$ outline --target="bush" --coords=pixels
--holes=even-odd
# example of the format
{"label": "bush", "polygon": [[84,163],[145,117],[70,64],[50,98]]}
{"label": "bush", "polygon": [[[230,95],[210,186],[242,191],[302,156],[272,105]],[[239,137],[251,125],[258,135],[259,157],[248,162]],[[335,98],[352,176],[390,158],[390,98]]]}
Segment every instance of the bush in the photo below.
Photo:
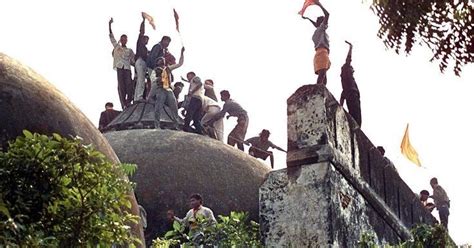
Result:
{"label": "bush", "polygon": [[197,245],[205,247],[263,247],[259,240],[259,224],[253,221],[248,222],[248,214],[243,212],[231,212],[230,216],[219,216],[217,224],[211,225],[204,219],[198,219],[198,228],[186,233],[184,224],[182,225],[175,221],[172,230],[167,233],[164,238],[158,238],[153,241],[153,248],[159,248],[178,247],[181,245],[184,247],[193,247]]}
{"label": "bush", "polygon": [[[437,224],[433,226],[422,224],[414,227],[411,231],[413,238],[402,243],[394,245],[383,245],[384,248],[411,248],[434,247],[457,247],[454,243],[450,238],[446,229],[441,225]],[[372,233],[363,233],[359,242],[359,248],[375,248],[379,247],[375,239],[375,235]]]}
{"label": "bush", "polygon": [[132,244],[140,241],[131,235],[129,224],[138,222],[138,217],[130,214],[131,203],[126,194],[132,190],[132,183],[127,180],[124,173],[125,169],[131,171],[131,165],[116,166],[106,159],[104,155],[97,151],[90,145],[86,146],[81,144],[81,138],[67,139],[55,134],[51,137],[24,131],[24,137],[18,137],[15,142],[9,144],[9,150],[0,153],[0,246],[7,246],[36,247],[43,246],[66,247],[87,247],[92,246],[109,247],[113,244]]}

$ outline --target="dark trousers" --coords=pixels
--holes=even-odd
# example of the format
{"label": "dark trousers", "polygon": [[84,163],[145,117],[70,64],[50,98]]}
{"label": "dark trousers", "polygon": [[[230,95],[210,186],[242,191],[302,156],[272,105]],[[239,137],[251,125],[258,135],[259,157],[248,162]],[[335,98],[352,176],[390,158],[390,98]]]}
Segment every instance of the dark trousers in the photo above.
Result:
{"label": "dark trousers", "polygon": [[131,77],[131,70],[125,69],[117,68],[117,72],[118,88],[119,98],[121,103],[122,109],[124,109],[130,105],[133,99],[134,92],[133,91],[133,85]]}
{"label": "dark trousers", "polygon": [[439,214],[440,221],[443,226],[447,229],[448,229],[448,217],[450,213],[449,211],[449,207],[447,205],[443,205],[439,207],[437,207]]}
{"label": "dark trousers", "polygon": [[199,134],[203,134],[203,128],[201,123],[202,111],[202,101],[199,97],[193,96],[192,96],[189,103],[188,107],[186,109],[186,115],[184,121],[184,130],[187,131],[191,131],[190,122],[193,121],[193,124],[195,128],[194,132],[198,133]]}
{"label": "dark trousers", "polygon": [[346,100],[348,109],[350,114],[361,127],[362,120],[361,115],[360,98],[358,94],[350,94],[347,98]]}

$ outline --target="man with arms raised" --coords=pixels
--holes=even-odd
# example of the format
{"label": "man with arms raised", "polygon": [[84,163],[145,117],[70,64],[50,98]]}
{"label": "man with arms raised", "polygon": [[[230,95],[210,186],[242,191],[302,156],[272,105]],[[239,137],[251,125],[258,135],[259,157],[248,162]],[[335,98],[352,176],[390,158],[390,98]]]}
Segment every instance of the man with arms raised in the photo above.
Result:
{"label": "man with arms raised", "polygon": [[316,22],[308,18],[303,16],[302,18],[310,21],[314,25],[316,29],[313,35],[312,40],[313,40],[316,52],[313,60],[314,68],[315,73],[318,75],[317,84],[327,85],[326,71],[330,68],[329,51],[329,40],[328,36],[326,32],[328,25],[329,13],[318,0],[315,0],[315,4],[321,8],[324,14],[324,17],[321,16],[317,18]]}
{"label": "man with arms raised", "polygon": [[113,57],[113,68],[117,71],[118,87],[118,91],[122,109],[124,109],[130,105],[132,101],[133,97],[133,87],[131,75],[131,66],[134,62],[134,54],[132,49],[126,47],[127,41],[127,35],[124,34],[120,36],[119,44],[114,37],[111,26],[113,22],[113,17],[109,21],[109,34],[110,40],[114,48],[112,53]]}

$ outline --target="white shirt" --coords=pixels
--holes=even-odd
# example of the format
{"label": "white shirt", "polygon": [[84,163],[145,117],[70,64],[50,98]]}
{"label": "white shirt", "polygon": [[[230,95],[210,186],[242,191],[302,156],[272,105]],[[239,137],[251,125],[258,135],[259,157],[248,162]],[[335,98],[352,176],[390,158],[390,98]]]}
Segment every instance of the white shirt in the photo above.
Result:
{"label": "white shirt", "polygon": [[[198,76],[195,76],[190,82],[189,93],[187,94],[191,94],[191,93],[195,88],[200,87],[191,95],[200,97],[202,99],[204,96],[204,85],[201,80]],[[199,87],[199,83],[201,84]]]}
{"label": "white shirt", "polygon": [[202,206],[201,205],[197,211],[193,210],[195,209],[190,209],[187,213],[185,217],[182,219],[175,217],[176,220],[183,224],[192,226],[191,227],[191,229],[196,226],[192,224],[197,222],[197,218],[204,218],[208,220],[210,224],[214,224],[217,222],[215,218],[212,210],[206,207]]}
{"label": "white shirt", "polygon": [[202,107],[205,113],[206,112],[208,111],[208,107],[213,106],[219,107],[220,109],[220,107],[216,101],[211,98],[207,97],[208,96],[204,96],[200,99],[202,99]]}
{"label": "white shirt", "polygon": [[131,64],[134,63],[134,53],[132,49],[125,47],[123,47],[117,42],[112,33],[109,34],[110,40],[111,42],[114,47],[113,52],[113,66],[114,70],[118,68],[131,70]]}

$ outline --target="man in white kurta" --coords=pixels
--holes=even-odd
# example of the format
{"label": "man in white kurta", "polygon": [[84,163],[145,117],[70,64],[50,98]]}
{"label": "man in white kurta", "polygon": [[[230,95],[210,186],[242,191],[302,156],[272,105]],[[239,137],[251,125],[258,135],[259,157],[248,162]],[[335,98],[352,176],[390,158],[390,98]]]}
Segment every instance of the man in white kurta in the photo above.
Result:
{"label": "man in white kurta", "polygon": [[199,194],[193,194],[190,198],[190,204],[191,208],[183,219],[176,217],[173,218],[182,224],[183,224],[189,227],[190,233],[191,239],[192,237],[193,242],[201,235],[200,228],[201,227],[198,223],[198,220],[203,219],[205,220],[204,225],[213,225],[217,223],[212,210],[209,208],[203,206],[203,197]]}
{"label": "man in white kurta", "polygon": [[[221,111],[221,108],[216,101],[207,96],[203,96],[202,101],[202,107],[204,114],[204,115],[201,120],[201,123],[206,123],[210,120],[217,114]],[[216,138],[218,140],[223,142],[224,122],[222,118],[213,123],[211,127],[211,128],[213,132],[212,136]]]}

